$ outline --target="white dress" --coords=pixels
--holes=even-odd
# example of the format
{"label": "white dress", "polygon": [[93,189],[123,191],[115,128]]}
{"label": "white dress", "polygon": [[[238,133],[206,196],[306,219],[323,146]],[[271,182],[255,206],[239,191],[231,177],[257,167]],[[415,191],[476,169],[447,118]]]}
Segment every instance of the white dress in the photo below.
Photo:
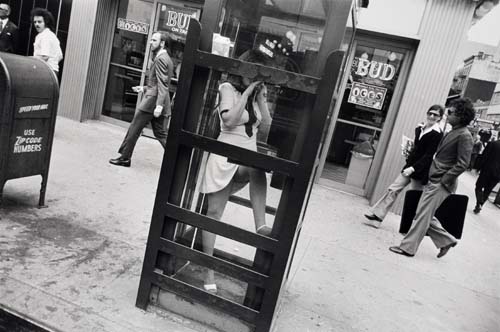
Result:
{"label": "white dress", "polygon": [[[203,193],[213,193],[221,190],[228,185],[238,169],[239,165],[228,162],[226,157],[210,153],[208,158],[204,176],[202,180],[200,191]],[[220,119],[221,131],[217,140],[223,142],[241,147],[253,151],[257,151],[256,139],[258,127],[262,118],[261,114],[256,102],[253,103],[257,120],[252,126],[253,134],[250,138],[245,131],[245,125],[227,126]],[[219,108],[219,118],[221,111],[231,109],[241,99],[241,95],[230,83],[226,82],[219,86],[219,90],[224,89],[224,98],[221,97]],[[242,120],[237,122],[248,122],[248,112],[245,110],[242,115]]]}

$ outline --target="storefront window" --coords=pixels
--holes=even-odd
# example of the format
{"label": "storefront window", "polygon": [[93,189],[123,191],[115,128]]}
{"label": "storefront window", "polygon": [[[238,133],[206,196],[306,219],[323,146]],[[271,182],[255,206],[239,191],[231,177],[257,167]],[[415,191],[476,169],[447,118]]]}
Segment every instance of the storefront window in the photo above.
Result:
{"label": "storefront window", "polygon": [[356,48],[347,85],[345,89],[334,132],[322,177],[358,188],[363,190],[371,166],[393,97],[394,92],[399,76],[404,58],[404,54],[395,50],[364,45],[360,41]]}
{"label": "storefront window", "polygon": [[129,122],[132,120],[134,114],[138,96],[136,92],[132,91],[132,87],[140,84],[141,77],[143,70],[148,40],[148,35],[150,31],[150,20],[153,9],[153,5],[152,1],[133,0],[121,0],[119,6],[118,14],[115,29],[106,93],[102,114],[108,116],[121,120]]}

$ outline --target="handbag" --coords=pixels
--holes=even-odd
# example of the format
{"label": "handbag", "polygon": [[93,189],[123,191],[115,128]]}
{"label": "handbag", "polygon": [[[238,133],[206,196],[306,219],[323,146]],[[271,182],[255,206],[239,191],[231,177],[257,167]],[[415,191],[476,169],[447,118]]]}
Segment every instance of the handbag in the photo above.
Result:
{"label": "handbag", "polygon": [[[452,194],[447,197],[436,211],[435,216],[439,221],[445,230],[458,239],[462,238],[463,229],[469,196],[457,194]],[[410,229],[417,210],[418,203],[423,192],[419,190],[408,190],[405,195],[404,202],[399,231],[401,234],[406,234]]]}

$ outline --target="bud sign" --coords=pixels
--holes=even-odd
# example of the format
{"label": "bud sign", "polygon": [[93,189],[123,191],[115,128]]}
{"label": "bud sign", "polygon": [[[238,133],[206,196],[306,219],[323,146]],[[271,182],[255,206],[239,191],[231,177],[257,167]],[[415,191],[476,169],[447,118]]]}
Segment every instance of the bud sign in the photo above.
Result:
{"label": "bud sign", "polygon": [[356,57],[353,66],[356,66],[354,71],[356,75],[363,76],[361,77],[368,76],[374,79],[379,79],[383,81],[389,81],[393,79],[396,73],[396,69],[394,65],[380,62],[367,60],[362,58]]}
{"label": "bud sign", "polygon": [[183,38],[185,38],[188,32],[189,24],[191,19],[198,19],[199,15],[199,10],[190,8],[173,6],[171,5],[162,5],[160,19],[159,24],[160,30],[165,30]]}

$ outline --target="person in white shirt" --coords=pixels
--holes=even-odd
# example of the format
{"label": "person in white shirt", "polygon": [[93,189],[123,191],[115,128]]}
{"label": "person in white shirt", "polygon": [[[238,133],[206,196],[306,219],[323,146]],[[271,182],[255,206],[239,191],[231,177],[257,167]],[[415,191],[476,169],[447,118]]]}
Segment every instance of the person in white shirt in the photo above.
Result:
{"label": "person in white shirt", "polygon": [[59,72],[59,62],[63,59],[63,55],[58,38],[52,31],[54,23],[54,19],[51,13],[45,9],[41,8],[36,8],[31,11],[31,16],[33,24],[38,33],[35,38],[34,47],[34,56],[46,62],[56,74]]}
{"label": "person in white shirt", "polygon": [[385,193],[377,203],[372,207],[370,212],[364,215],[369,220],[367,224],[373,227],[378,228],[401,191],[408,185],[410,190],[423,190],[424,185],[428,183],[428,173],[436,150],[443,136],[439,123],[444,113],[444,107],[436,104],[430,107],[427,112],[427,118],[426,122],[421,124],[416,127],[414,145],[406,160],[406,164],[401,172],[392,184],[388,188]]}

